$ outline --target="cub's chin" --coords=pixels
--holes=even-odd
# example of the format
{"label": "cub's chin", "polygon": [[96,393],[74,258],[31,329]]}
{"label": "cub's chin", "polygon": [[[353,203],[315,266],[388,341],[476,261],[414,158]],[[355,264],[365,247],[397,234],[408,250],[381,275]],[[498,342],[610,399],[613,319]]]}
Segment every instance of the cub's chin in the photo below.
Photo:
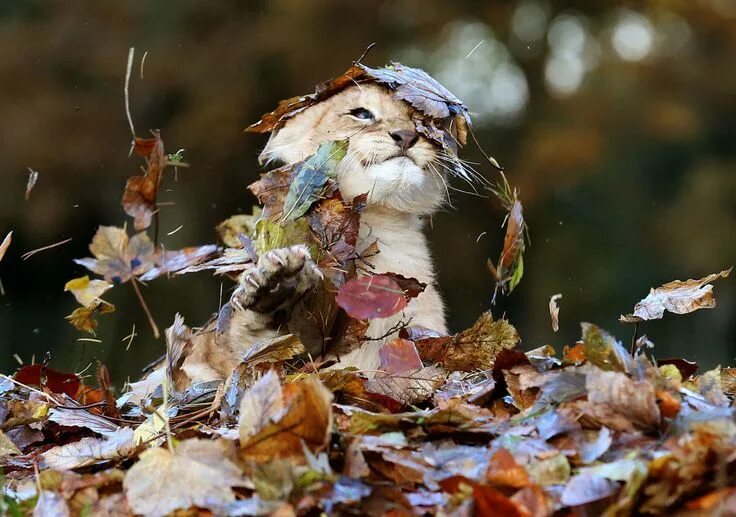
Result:
{"label": "cub's chin", "polygon": [[446,193],[444,179],[440,174],[420,167],[410,157],[398,156],[359,170],[338,170],[338,182],[341,191],[346,198],[351,198],[364,193],[368,193],[368,205],[381,206],[403,212],[420,215],[430,215],[442,206]]}

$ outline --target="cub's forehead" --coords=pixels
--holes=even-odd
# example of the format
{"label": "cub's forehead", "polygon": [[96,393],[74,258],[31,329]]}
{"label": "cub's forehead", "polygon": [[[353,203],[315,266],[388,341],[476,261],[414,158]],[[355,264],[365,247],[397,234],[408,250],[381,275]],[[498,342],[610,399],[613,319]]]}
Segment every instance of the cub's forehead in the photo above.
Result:
{"label": "cub's forehead", "polygon": [[347,110],[360,107],[373,110],[384,115],[394,115],[409,116],[412,110],[411,106],[406,102],[397,98],[392,91],[381,85],[373,83],[354,84],[329,99],[332,103],[346,108]]}

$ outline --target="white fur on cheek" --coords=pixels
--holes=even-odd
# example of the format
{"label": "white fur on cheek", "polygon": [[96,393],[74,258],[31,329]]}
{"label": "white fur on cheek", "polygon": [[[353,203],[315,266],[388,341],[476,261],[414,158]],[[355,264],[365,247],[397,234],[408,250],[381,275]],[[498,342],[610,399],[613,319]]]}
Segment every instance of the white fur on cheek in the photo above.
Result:
{"label": "white fur on cheek", "polygon": [[364,168],[352,165],[354,160],[345,160],[345,167],[338,167],[338,180],[339,188],[346,198],[351,199],[360,194],[368,193],[368,204],[384,206],[402,212],[421,215],[430,214],[437,210],[443,201],[443,184],[437,176],[420,168],[411,160],[405,157],[398,157]]}

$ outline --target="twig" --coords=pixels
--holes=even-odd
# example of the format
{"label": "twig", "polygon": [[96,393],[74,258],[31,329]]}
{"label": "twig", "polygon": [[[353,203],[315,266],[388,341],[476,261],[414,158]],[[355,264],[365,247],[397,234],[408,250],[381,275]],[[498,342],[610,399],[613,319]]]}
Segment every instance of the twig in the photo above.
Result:
{"label": "twig", "polygon": [[156,323],[147,305],[137,284],[138,280],[134,277],[131,278],[131,283],[135,292],[144,311],[147,317],[155,338],[158,339],[160,336],[160,332]]}
{"label": "twig", "polygon": [[24,261],[28,259],[37,253],[43,251],[57,247],[63,245],[72,241],[72,238],[70,238],[58,242],[24,253],[21,257]]}
{"label": "twig", "polygon": [[145,51],[143,56],[142,57],[140,65],[140,78],[143,79],[143,71],[146,58],[148,54],[148,51]]}
{"label": "twig", "polygon": [[132,67],[134,58],[135,48],[131,47],[129,50],[128,59],[126,68],[126,72],[124,88],[125,104],[126,113],[128,121],[131,131],[133,137],[135,138],[135,131],[130,111],[129,98],[129,85]]}

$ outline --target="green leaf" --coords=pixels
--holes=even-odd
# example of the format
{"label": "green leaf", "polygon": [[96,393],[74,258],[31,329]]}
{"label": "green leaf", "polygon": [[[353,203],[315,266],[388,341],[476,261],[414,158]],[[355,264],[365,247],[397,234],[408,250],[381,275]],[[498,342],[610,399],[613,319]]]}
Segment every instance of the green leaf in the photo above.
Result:
{"label": "green leaf", "polygon": [[347,140],[327,142],[320,144],[317,152],[295,167],[294,178],[285,199],[283,221],[292,221],[304,215],[314,202],[320,199],[320,192],[330,178],[335,178],[335,168],[346,155],[348,144]]}

